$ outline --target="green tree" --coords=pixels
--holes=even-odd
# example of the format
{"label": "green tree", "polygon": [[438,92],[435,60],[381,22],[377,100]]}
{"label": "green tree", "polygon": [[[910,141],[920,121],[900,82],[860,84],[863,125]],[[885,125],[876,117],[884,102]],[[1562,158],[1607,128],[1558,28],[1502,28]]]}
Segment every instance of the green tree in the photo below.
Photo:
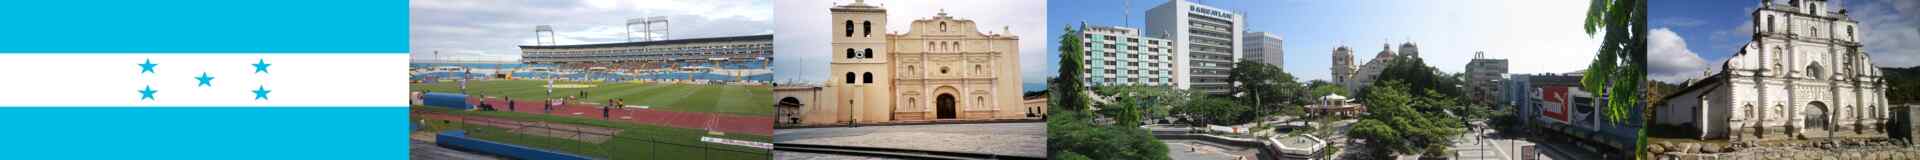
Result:
{"label": "green tree", "polygon": [[1345,96],[1351,96],[1343,86],[1330,84],[1324,85],[1311,85],[1311,94],[1314,96],[1311,98],[1315,98],[1325,96],[1332,94],[1337,94]]}
{"label": "green tree", "polygon": [[1064,112],[1048,116],[1048,134],[1047,147],[1051,155],[1058,159],[1123,159],[1162,160],[1171,159],[1167,155],[1168,151],[1167,147],[1145,130],[1130,126],[1116,126],[1100,125],[1089,123],[1093,117],[1085,112]]}
{"label": "green tree", "polygon": [[1189,96],[1193,94],[1184,90],[1174,89],[1167,86],[1125,85],[1105,85],[1101,86],[1095,86],[1093,90],[1096,94],[1103,95],[1129,97],[1125,99],[1132,99],[1137,105],[1145,117],[1154,118],[1163,118],[1168,116],[1171,108],[1177,108],[1184,106]]}
{"label": "green tree", "polygon": [[1252,107],[1263,113],[1269,113],[1279,111],[1294,111],[1292,112],[1282,112],[1291,115],[1302,114],[1298,109],[1290,110],[1283,110],[1281,106],[1289,106],[1303,103],[1307,98],[1304,87],[1300,83],[1296,82],[1293,76],[1276,66],[1249,60],[1243,60],[1236,63],[1229,71],[1229,80],[1238,86],[1232,88],[1231,95],[1235,95],[1241,104]]}
{"label": "green tree", "polygon": [[1059,62],[1058,77],[1050,90],[1056,91],[1053,95],[1059,99],[1059,104],[1051,105],[1059,110],[1075,111],[1086,110],[1088,99],[1083,93],[1084,85],[1081,78],[1084,66],[1083,57],[1084,49],[1078,31],[1069,26],[1064,27],[1059,49],[1061,58]]}
{"label": "green tree", "polygon": [[[1218,97],[1204,96],[1190,99],[1184,107],[1176,108],[1176,111],[1186,115],[1199,125],[1213,124],[1214,125],[1226,125],[1244,123],[1250,119],[1251,113],[1251,109],[1242,105],[1238,105],[1231,100]],[[1197,93],[1196,96],[1201,96]]]}
{"label": "green tree", "polygon": [[[1406,142],[1399,133],[1399,132],[1383,122],[1375,119],[1363,119],[1351,125],[1351,130],[1347,132],[1348,136],[1366,140],[1368,145],[1379,146],[1404,146]],[[1374,157],[1370,159],[1389,159],[1393,152],[1391,149],[1376,149],[1373,153],[1368,154]]]}
{"label": "green tree", "polygon": [[[1642,0],[1592,0],[1583,27],[1588,35],[1605,33],[1597,54],[1581,81],[1582,88],[1591,93],[1599,93],[1608,99],[1605,118],[1613,122],[1625,122],[1634,106],[1641,102],[1642,94],[1640,90],[1646,80],[1646,37],[1646,2]],[[1634,150],[1636,159],[1646,159],[1646,132],[1643,128],[1638,133]]]}
{"label": "green tree", "polygon": [[[1437,147],[1444,149],[1451,141],[1451,137],[1461,133],[1459,121],[1449,117],[1440,112],[1432,111],[1423,111],[1419,108],[1438,109],[1438,108],[1416,106],[1432,105],[1422,103],[1441,103],[1445,97],[1436,97],[1417,96],[1409,92],[1407,85],[1397,80],[1390,80],[1373,83],[1370,95],[1362,99],[1367,104],[1369,114],[1361,117],[1361,123],[1356,123],[1354,132],[1348,132],[1349,136],[1359,137],[1376,143],[1367,144],[1378,148],[1389,149],[1396,153],[1413,153]],[[1427,95],[1441,95],[1429,90]]]}

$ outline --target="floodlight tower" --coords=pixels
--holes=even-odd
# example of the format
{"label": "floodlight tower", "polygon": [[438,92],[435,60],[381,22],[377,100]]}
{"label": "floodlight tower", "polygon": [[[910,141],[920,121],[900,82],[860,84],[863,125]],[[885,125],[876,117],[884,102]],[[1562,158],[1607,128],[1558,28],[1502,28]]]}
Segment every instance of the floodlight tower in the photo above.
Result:
{"label": "floodlight tower", "polygon": [[[641,41],[665,40],[668,36],[668,26],[670,26],[669,20],[664,16],[655,16],[653,17],[628,19],[625,28],[627,31],[627,41],[632,42],[638,39]],[[640,32],[640,37],[635,37],[634,32]]]}
{"label": "floodlight tower", "polygon": [[552,45],[556,44],[555,39],[556,36],[551,26],[549,25],[538,25],[535,30],[536,36],[536,45]]}

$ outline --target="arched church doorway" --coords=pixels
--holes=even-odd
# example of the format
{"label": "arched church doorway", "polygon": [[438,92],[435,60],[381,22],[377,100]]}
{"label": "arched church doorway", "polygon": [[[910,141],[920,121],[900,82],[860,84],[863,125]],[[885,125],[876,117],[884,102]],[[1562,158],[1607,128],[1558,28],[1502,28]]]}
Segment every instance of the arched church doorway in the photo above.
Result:
{"label": "arched church doorway", "polygon": [[937,106],[937,119],[952,119],[956,118],[956,105],[957,101],[955,97],[951,94],[947,94],[943,93],[938,96],[936,100]]}
{"label": "arched church doorway", "polygon": [[785,97],[780,100],[776,105],[780,116],[786,118],[783,118],[787,124],[798,124],[800,120],[798,116],[800,108],[804,106],[798,98],[792,97]]}
{"label": "arched church doorway", "polygon": [[1826,130],[1829,125],[1829,114],[1827,107],[1826,108],[1822,102],[1813,102],[1809,104],[1808,110],[1803,114],[1805,115],[1804,124],[1809,130]]}

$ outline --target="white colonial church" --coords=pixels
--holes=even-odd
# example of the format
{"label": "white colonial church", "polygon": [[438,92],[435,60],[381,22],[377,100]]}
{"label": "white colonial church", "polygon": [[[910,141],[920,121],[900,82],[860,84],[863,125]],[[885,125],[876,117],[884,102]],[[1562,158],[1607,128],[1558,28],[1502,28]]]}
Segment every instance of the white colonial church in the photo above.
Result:
{"label": "white colonial church", "polygon": [[1884,125],[1889,114],[1885,83],[1858,41],[1861,37],[1857,22],[1847,15],[1845,10],[1831,11],[1825,0],[1793,0],[1786,4],[1774,4],[1769,1],[1751,13],[1753,31],[1752,40],[1709,76],[1694,82],[1675,94],[1666,96],[1655,121],[1658,125],[1685,126],[1687,130],[1665,130],[1660,132],[1679,132],[1697,134],[1699,139],[1725,139],[1735,141],[1748,141],[1782,139],[1875,137],[1885,137]]}

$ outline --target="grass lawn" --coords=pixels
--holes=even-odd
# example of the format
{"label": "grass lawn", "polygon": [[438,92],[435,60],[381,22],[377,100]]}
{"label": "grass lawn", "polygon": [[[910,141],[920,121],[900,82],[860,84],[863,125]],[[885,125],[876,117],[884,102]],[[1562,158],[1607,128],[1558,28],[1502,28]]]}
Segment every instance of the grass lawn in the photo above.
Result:
{"label": "grass lawn", "polygon": [[[414,106],[415,110],[426,110],[444,114],[515,119],[615,128],[623,129],[613,139],[599,144],[549,137],[512,133],[503,128],[479,125],[465,125],[458,122],[429,121],[427,125],[422,127],[436,132],[453,129],[468,129],[470,136],[487,140],[560,151],[581,155],[613,159],[770,159],[770,152],[762,149],[747,147],[708,143],[699,141],[701,136],[708,136],[704,130],[612,122],[582,118],[553,116],[506,112],[468,112],[435,107]],[[711,136],[713,137],[763,142],[770,142],[772,137],[737,134]],[[417,120],[423,117],[413,117]]]}
{"label": "grass lawn", "polygon": [[[579,95],[579,91],[587,91],[589,95],[580,99],[587,102],[605,103],[610,99],[624,99],[628,105],[642,105],[657,109],[672,111],[721,113],[750,116],[772,116],[774,111],[771,87],[761,86],[707,84],[680,84],[638,83],[568,82],[562,81],[555,84],[584,84],[593,86],[586,88],[553,88],[553,98],[563,98],[570,95]],[[545,80],[490,80],[469,82],[468,89],[469,94],[497,97],[504,96],[516,99],[531,100],[545,99],[548,95]],[[438,83],[411,84],[410,91],[459,92],[459,82],[440,82]]]}

